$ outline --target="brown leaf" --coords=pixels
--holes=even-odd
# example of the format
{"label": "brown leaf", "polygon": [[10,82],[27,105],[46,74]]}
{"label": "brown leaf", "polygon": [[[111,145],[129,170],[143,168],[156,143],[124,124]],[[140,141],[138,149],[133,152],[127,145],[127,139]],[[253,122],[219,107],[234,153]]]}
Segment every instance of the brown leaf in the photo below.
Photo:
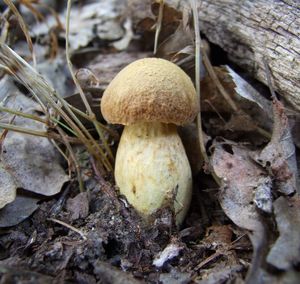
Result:
{"label": "brown leaf", "polygon": [[[234,130],[253,131],[259,126],[268,131],[270,131],[272,126],[272,113],[271,102],[266,99],[247,82],[232,69],[228,66],[224,66],[220,67],[214,67],[213,70],[228,94],[237,106],[240,111],[235,113],[231,117],[226,125],[226,129]],[[213,79],[208,75],[201,81],[201,106],[203,111],[206,111],[222,113],[233,113],[232,109],[230,106],[220,93]]]}
{"label": "brown leaf", "polygon": [[285,270],[292,269],[295,265],[299,265],[300,261],[300,244],[299,240],[300,232],[300,200],[299,195],[289,200],[283,197],[278,198],[274,203],[274,212],[276,221],[280,236],[272,247],[267,257],[267,262],[271,264],[277,268],[281,270]]}
{"label": "brown leaf", "polygon": [[89,196],[88,192],[82,192],[73,198],[69,198],[66,206],[68,211],[70,212],[72,221],[73,220],[77,220],[79,218],[84,218],[88,216],[89,210]]}
{"label": "brown leaf", "polygon": [[212,164],[214,172],[222,180],[222,188],[219,195],[220,204],[228,217],[236,224],[241,227],[250,231],[260,233],[263,229],[261,218],[254,203],[255,189],[268,181],[268,177],[263,169],[253,163],[249,155],[249,150],[232,144],[224,143],[215,144],[214,152],[212,158]]}
{"label": "brown leaf", "polygon": [[260,273],[267,247],[267,236],[265,227],[262,219],[257,209],[255,200],[258,189],[262,187],[266,189],[271,185],[270,180],[265,171],[253,162],[250,156],[250,151],[244,148],[228,142],[216,143],[212,158],[212,164],[215,174],[221,179],[222,187],[219,196],[220,203],[225,213],[236,225],[249,231],[249,236],[253,246],[254,250],[251,269],[248,272],[247,278],[255,283],[260,279]]}
{"label": "brown leaf", "polygon": [[226,144],[226,146],[221,144],[216,144],[212,158],[212,163],[213,169],[217,176],[222,179],[223,185],[219,197],[220,202],[223,209],[227,216],[236,224],[240,227],[252,231],[258,231],[261,229],[262,225],[259,215],[253,202],[255,190],[266,178],[265,172],[253,163],[249,155],[249,150],[234,145]]}
{"label": "brown leaf", "polygon": [[162,43],[160,43],[157,51],[157,55],[158,57],[162,57],[169,60],[171,59],[173,55],[187,47],[193,45],[193,33],[189,27],[190,26],[184,26],[182,20],[174,33],[170,34],[170,36],[165,39]]}
{"label": "brown leaf", "polygon": [[270,175],[273,177],[275,189],[284,194],[287,195],[294,193],[297,189],[297,179],[298,173],[295,152],[295,147],[292,138],[287,117],[284,111],[284,107],[278,100],[274,100],[273,105],[274,123],[272,136],[271,140],[263,150],[258,155],[254,155],[254,159],[261,165],[268,170]]}

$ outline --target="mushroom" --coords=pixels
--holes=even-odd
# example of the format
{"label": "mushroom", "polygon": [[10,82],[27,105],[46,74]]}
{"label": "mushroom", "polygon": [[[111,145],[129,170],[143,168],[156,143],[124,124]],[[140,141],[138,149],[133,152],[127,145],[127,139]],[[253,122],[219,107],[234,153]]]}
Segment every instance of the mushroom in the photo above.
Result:
{"label": "mushroom", "polygon": [[130,64],[120,71],[110,83],[105,91],[101,101],[101,110],[104,118],[109,123],[125,125],[117,151],[115,166],[115,180],[121,194],[125,196],[130,204],[143,216],[147,217],[163,206],[174,196],[174,205],[177,226],[181,224],[188,210],[192,192],[192,178],[191,169],[181,140],[177,132],[176,125],[182,125],[193,121],[199,110],[198,102],[194,86],[189,76],[176,65],[164,59],[152,58],[138,60]]}

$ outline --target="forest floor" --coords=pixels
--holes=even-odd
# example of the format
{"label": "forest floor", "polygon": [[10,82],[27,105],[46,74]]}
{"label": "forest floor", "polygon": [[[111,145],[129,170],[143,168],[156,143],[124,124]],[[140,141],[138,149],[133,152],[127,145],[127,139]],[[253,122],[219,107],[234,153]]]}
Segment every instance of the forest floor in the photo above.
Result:
{"label": "forest floor", "polygon": [[[195,73],[195,52],[198,48],[193,25],[192,8],[184,10],[154,1],[79,1],[73,4],[68,18],[66,1],[20,1],[1,3],[0,80],[1,144],[0,177],[0,283],[206,283],[299,283],[300,275],[300,203],[298,182],[297,157],[299,162],[299,119],[297,115],[291,116],[286,108],[272,92],[272,86],[264,86],[228,60],[225,52],[203,39],[201,46],[202,52],[201,73]],[[174,196],[145,222],[119,192],[115,184],[111,168],[123,127],[106,123],[101,114],[99,105],[101,96],[109,83],[122,68],[137,59],[153,56],[154,47],[156,56],[172,61],[183,69],[195,82],[200,81],[202,127],[205,156],[200,152],[197,123],[178,128],[190,162],[193,174],[193,195],[190,208],[183,224],[177,228],[173,209]],[[60,109],[69,114],[65,102],[78,110],[80,121],[92,136],[90,142],[83,143],[76,129]],[[82,90],[99,122],[107,129],[100,138],[93,122],[88,116],[78,88],[72,79],[67,60],[70,56],[76,81]],[[105,154],[98,159],[91,150],[101,148]],[[69,36],[65,32],[69,19],[70,25]],[[67,39],[69,50],[64,49]]]}

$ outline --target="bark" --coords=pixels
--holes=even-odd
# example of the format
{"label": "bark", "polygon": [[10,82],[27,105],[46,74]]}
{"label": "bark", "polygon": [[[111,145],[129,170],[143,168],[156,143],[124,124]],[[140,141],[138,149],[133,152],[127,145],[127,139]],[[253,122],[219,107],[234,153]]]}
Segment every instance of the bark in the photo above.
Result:
{"label": "bark", "polygon": [[199,13],[201,25],[201,30],[207,37],[212,42],[218,45],[227,52],[229,58],[237,64],[253,74],[258,80],[266,84],[266,75],[264,68],[263,57],[267,60],[271,70],[273,78],[275,90],[289,102],[295,109],[300,110],[300,2],[297,0],[258,0],[254,1],[248,0],[241,1],[235,0],[203,0],[199,6]]}

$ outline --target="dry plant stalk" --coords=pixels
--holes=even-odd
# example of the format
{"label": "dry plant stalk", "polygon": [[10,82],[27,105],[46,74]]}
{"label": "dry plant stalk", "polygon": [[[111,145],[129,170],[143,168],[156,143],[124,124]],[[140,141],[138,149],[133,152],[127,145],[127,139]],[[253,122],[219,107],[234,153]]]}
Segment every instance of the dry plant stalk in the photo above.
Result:
{"label": "dry plant stalk", "polygon": [[[56,124],[59,124],[67,130],[71,130],[78,139],[86,146],[88,150],[103,166],[105,170],[111,171],[112,167],[111,163],[98,143],[91,135],[71,109],[66,101],[61,97],[55,91],[42,76],[35,71],[32,67],[5,44],[0,44],[0,67],[11,74],[29,90],[40,104],[46,116],[46,121],[39,121],[44,122],[48,121],[47,125],[53,124],[54,129]],[[28,131],[16,128],[16,126],[9,125],[11,130],[21,131],[25,133],[36,135],[42,134],[41,136],[46,136],[46,133],[35,133],[35,131],[28,130]],[[65,124],[61,123],[55,115],[51,115],[47,110],[50,106],[58,116],[64,119]],[[35,119],[33,116],[19,112],[19,113],[14,112],[18,115],[24,116],[28,118]],[[8,128],[8,124],[1,127]],[[62,109],[63,106],[65,110]]]}
{"label": "dry plant stalk", "polygon": [[[193,15],[194,24],[195,38],[195,80],[196,90],[198,97],[198,103],[200,107],[201,96],[200,83],[200,77],[201,55],[200,50],[201,40],[200,33],[199,20],[197,10],[197,5],[195,0],[190,0],[190,4],[192,9]],[[197,124],[199,140],[200,150],[205,162],[208,167],[209,165],[209,159],[206,152],[204,141],[202,126],[201,111],[201,107],[200,110],[197,116],[196,121],[197,119]]]}
{"label": "dry plant stalk", "polygon": [[[68,1],[66,39],[66,53],[68,65],[72,76],[87,110],[87,114],[69,105],[48,83],[44,78],[40,75],[24,60],[4,43],[6,36],[0,44],[0,68],[9,74],[13,76],[29,90],[42,108],[46,118],[42,118],[16,110],[7,108],[0,106],[1,111],[16,115],[43,123],[51,129],[56,129],[58,133],[47,131],[40,131],[17,126],[9,123],[0,123],[0,127],[4,129],[42,137],[46,137],[52,140],[57,140],[63,143],[69,151],[70,157],[74,163],[81,191],[84,187],[81,179],[80,170],[70,144],[74,138],[68,136],[63,129],[67,130],[74,134],[76,142],[80,142],[85,145],[90,154],[96,159],[101,171],[113,171],[112,163],[114,158],[110,148],[104,136],[103,131],[111,132],[109,129],[96,120],[96,116],[92,111],[80,86],[74,74],[69,56],[69,19],[70,15],[71,1]],[[22,30],[25,35],[35,66],[35,57],[32,42],[26,25],[18,10],[10,0],[5,0],[5,2],[18,19]],[[106,153],[81,122],[77,115],[79,115],[91,121],[94,125],[104,146]],[[66,159],[70,162],[69,160],[56,143],[55,144]],[[49,108],[54,109],[54,114],[49,113]],[[33,14],[36,9],[32,7]],[[59,121],[61,117],[65,122]]]}
{"label": "dry plant stalk", "polygon": [[26,24],[23,18],[14,4],[11,0],[4,0],[4,1],[11,10],[16,16],[18,20],[19,25],[25,36],[30,52],[32,56],[33,64],[33,66],[36,66],[36,59],[35,54],[33,49],[33,45],[28,29]]}
{"label": "dry plant stalk", "polygon": [[155,55],[157,53],[158,39],[160,34],[162,23],[163,16],[164,4],[164,0],[160,0],[159,2],[160,6],[159,7],[159,11],[156,26],[155,36],[154,45],[154,49],[153,54]]}
{"label": "dry plant stalk", "polygon": [[[0,106],[0,110],[16,115],[35,120],[45,124],[49,127],[57,130],[59,134],[28,129],[10,124],[1,123],[0,126],[5,129],[56,140],[63,141],[70,153],[72,154],[69,137],[62,129],[70,131],[79,141],[85,145],[90,154],[94,156],[101,168],[101,171],[113,171],[112,165],[114,158],[110,148],[103,134],[103,130],[110,132],[109,129],[96,120],[96,116],[92,111],[80,86],[73,72],[69,54],[69,22],[71,5],[71,1],[68,1],[67,12],[66,47],[66,55],[69,68],[75,84],[78,89],[85,106],[87,110],[87,114],[69,105],[47,82],[44,78],[40,75],[25,61],[6,45],[4,42],[0,43],[0,67],[7,73],[13,76],[29,90],[40,105],[46,117],[45,119],[36,116]],[[19,21],[20,26],[26,38],[35,66],[35,58],[32,41],[29,34],[26,24],[21,15],[11,0],[4,0],[10,10],[15,14]],[[77,115],[79,115],[91,121],[94,125],[104,146],[105,152],[81,122]],[[40,18],[40,15],[36,14],[36,9],[32,6],[30,2],[25,1],[21,2],[31,10],[35,17]],[[75,160],[74,155],[71,155],[77,171],[77,176],[79,177],[78,163]],[[56,113],[52,116],[49,112],[49,106]],[[54,11],[56,22],[61,26],[59,19]],[[60,121],[60,118],[64,119],[64,123]]]}
{"label": "dry plant stalk", "polygon": [[[65,45],[66,53],[66,58],[69,70],[71,74],[73,80],[76,86],[82,100],[85,106],[89,120],[93,123],[96,130],[100,138],[103,142],[104,146],[112,161],[114,160],[114,158],[107,143],[106,139],[105,139],[101,128],[98,121],[97,122],[96,116],[93,112],[83,91],[73,71],[73,69],[72,64],[70,59],[69,44],[69,39],[70,21],[70,17],[72,0],[68,0],[67,8],[66,27],[66,47]],[[111,169],[112,171],[112,166]]]}

